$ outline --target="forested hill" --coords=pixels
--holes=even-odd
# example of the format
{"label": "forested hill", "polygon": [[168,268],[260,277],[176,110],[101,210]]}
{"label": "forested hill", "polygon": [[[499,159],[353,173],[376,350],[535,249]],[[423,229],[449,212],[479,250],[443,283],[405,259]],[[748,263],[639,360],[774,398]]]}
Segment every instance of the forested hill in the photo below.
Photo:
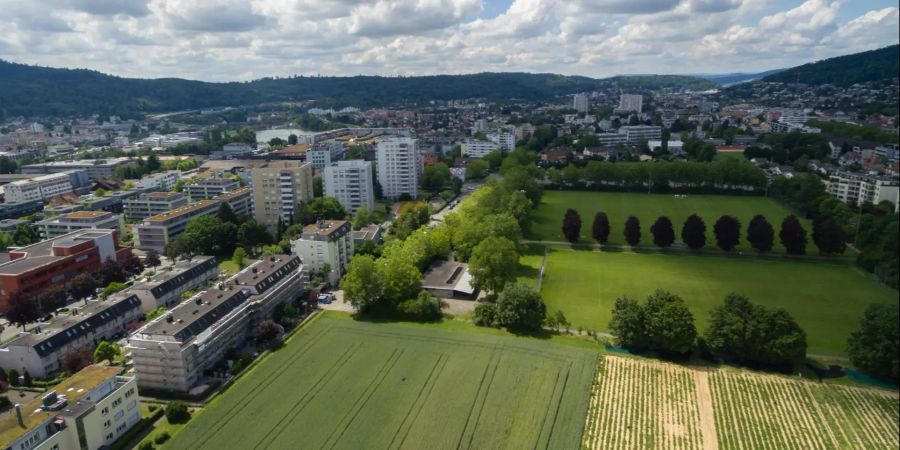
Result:
{"label": "forested hill", "polygon": [[858,83],[897,78],[900,71],[900,46],[895,45],[879,49],[827,59],[795,67],[764,77],[762,81],[775,82],[794,83],[799,79],[800,83],[815,85],[828,84],[847,86]]}
{"label": "forested hill", "polygon": [[147,113],[166,112],[205,107],[246,105],[282,101],[316,100],[317,106],[350,106],[365,107],[398,105],[406,103],[469,98],[483,98],[493,100],[549,100],[557,96],[592,90],[611,83],[626,89],[707,89],[714,85],[708,81],[693,77],[675,76],[639,76],[617,77],[601,80],[584,77],[549,74],[511,73],[490,73],[412,77],[381,77],[377,76],[265,78],[248,82],[213,83],[170,78],[166,79],[138,79],[117,77],[90,70],[56,69],[0,61],[0,117],[70,116],[91,114],[112,115],[133,118]]}

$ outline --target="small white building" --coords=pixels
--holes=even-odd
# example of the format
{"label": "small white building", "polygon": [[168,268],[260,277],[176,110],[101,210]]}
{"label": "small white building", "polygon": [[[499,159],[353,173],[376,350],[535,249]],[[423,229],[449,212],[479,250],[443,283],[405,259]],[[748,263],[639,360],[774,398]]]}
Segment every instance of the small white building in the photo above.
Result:
{"label": "small white building", "polygon": [[307,226],[303,231],[298,239],[291,241],[293,253],[299,256],[305,267],[311,272],[327,270],[325,278],[332,286],[336,286],[341,277],[345,274],[354,251],[354,245],[351,230],[350,223],[343,220],[321,220],[316,223]]}
{"label": "small white building", "polygon": [[482,158],[500,149],[500,146],[496,143],[492,141],[487,141],[472,139],[468,139],[461,144],[461,154],[463,157],[476,158]]}

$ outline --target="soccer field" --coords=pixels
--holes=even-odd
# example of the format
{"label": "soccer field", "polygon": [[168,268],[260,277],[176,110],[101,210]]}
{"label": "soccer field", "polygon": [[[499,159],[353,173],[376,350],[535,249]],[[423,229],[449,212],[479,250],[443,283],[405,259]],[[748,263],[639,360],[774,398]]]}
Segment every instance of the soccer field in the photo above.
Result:
{"label": "soccer field", "polygon": [[[676,244],[681,242],[681,228],[688,216],[695,212],[703,218],[707,228],[706,248],[716,248],[713,226],[718,218],[725,214],[737,217],[741,224],[741,243],[736,251],[754,251],[746,240],[746,228],[753,216],[763,214],[775,229],[775,251],[783,251],[778,236],[781,222],[791,212],[769,198],[750,196],[699,195],[689,195],[685,198],[676,199],[672,194],[656,194],[565,191],[546,191],[539,206],[532,213],[529,229],[526,233],[526,239],[565,241],[561,228],[564,215],[568,207],[578,210],[582,223],[581,242],[594,242],[591,236],[592,223],[595,213],[602,211],[609,217],[611,228],[609,244],[624,245],[624,223],[630,214],[640,218],[642,237],[640,246],[654,247],[650,228],[659,216],[666,215],[672,220],[676,234]],[[800,219],[807,231],[809,252],[814,252],[811,236],[812,231],[808,221]]]}
{"label": "soccer field", "polygon": [[[898,304],[897,292],[879,285],[852,266],[793,260],[766,259],[754,257],[698,256],[683,254],[639,254],[635,253],[577,250],[560,246],[551,246],[541,291],[549,310],[562,310],[573,325],[607,332],[615,298],[625,295],[635,298],[643,298],[658,288],[668,290],[683,297],[690,307],[700,331],[705,328],[711,308],[720,304],[727,294],[733,292],[748,296],[753,302],[772,307],[785,307],[807,333],[810,353],[845,355],[846,337],[857,327],[865,308],[872,303]],[[536,276],[542,259],[532,255],[521,258],[521,264],[531,267],[530,276]]]}
{"label": "soccer field", "polygon": [[594,351],[525,339],[395,325],[357,322],[346,318],[326,316],[317,319],[209,404],[166,444],[166,448],[182,449],[395,448],[579,448],[598,356]]}

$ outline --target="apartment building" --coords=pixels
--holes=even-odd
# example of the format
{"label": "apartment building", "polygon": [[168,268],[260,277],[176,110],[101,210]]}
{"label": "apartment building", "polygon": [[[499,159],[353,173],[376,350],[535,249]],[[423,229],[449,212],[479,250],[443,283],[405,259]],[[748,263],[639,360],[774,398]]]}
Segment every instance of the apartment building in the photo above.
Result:
{"label": "apartment building", "polygon": [[109,229],[121,231],[122,227],[121,216],[105,211],[77,211],[65,214],[62,214],[55,218],[36,222],[35,224],[39,231],[43,239],[50,239],[70,233],[74,231],[86,229]]}
{"label": "apartment building", "polygon": [[127,158],[109,158],[107,159],[63,161],[59,161],[26,165],[21,167],[21,173],[26,174],[48,174],[64,172],[72,170],[84,170],[89,178],[93,180],[101,180],[115,177],[115,172],[118,167],[134,164],[134,160]]}
{"label": "apartment building", "polygon": [[40,200],[33,200],[35,201],[19,202],[12,202],[0,203],[0,220],[17,218],[29,215],[43,210],[44,203]]}
{"label": "apartment building", "polygon": [[139,282],[126,291],[138,297],[141,304],[141,310],[145,313],[164,307],[168,308],[181,302],[181,296],[184,292],[203,290],[210,282],[218,277],[218,264],[215,257],[207,256],[196,256],[189,260],[178,261],[174,264],[159,267],[154,275]]}
{"label": "apartment building", "polygon": [[188,201],[186,197],[181,193],[175,192],[153,192],[141,194],[136,198],[127,199],[123,201],[124,209],[124,216],[126,219],[137,220],[145,219],[152,216],[163,214],[172,210],[186,205]]}
{"label": "apartment building", "polygon": [[209,200],[215,197],[235,190],[240,187],[239,182],[228,178],[210,177],[184,187],[190,200],[195,202],[201,200]]}
{"label": "apartment building", "polygon": [[313,200],[313,166],[309,163],[298,161],[271,161],[264,167],[258,167],[251,170],[251,183],[253,194],[253,207],[256,220],[265,225],[273,232],[277,229],[280,220],[284,223],[289,223],[294,214],[298,204]]}
{"label": "apartment building", "polygon": [[637,125],[633,126],[621,126],[618,133],[624,134],[628,145],[638,145],[641,141],[660,140],[662,139],[662,127],[658,126]]}
{"label": "apartment building", "polygon": [[326,279],[332,286],[336,286],[346,270],[354,252],[354,246],[350,223],[342,220],[321,220],[314,224],[307,225],[298,239],[291,241],[292,252],[299,256],[306,269],[311,272],[328,270],[324,275]]}
{"label": "apartment building", "polygon": [[384,197],[393,200],[397,199],[405,194],[415,199],[418,195],[418,181],[422,163],[418,151],[417,139],[405,137],[393,137],[379,141],[376,146],[377,170],[377,176]]}
{"label": "apartment building", "polygon": [[886,201],[894,204],[896,211],[899,205],[898,200],[900,193],[900,182],[895,178],[863,174],[841,171],[831,174],[826,185],[826,191],[830,194],[845,202],[858,205],[865,203],[877,204]]}
{"label": "apartment building", "polygon": [[574,95],[573,100],[573,107],[577,112],[582,113],[588,113],[590,106],[590,99],[586,94],[580,93]]}
{"label": "apartment building", "polygon": [[621,94],[618,108],[616,108],[617,111],[628,112],[634,112],[640,114],[642,111],[643,96],[635,94]]}
{"label": "apartment building", "polygon": [[326,141],[317,143],[311,146],[306,153],[307,161],[311,163],[315,169],[323,169],[333,162],[338,161],[343,158],[344,154],[346,153],[346,149],[343,143],[338,141]]}
{"label": "apartment building", "polygon": [[132,354],[139,387],[186,393],[207,382],[204,373],[223,359],[229,349],[240,347],[256,336],[258,323],[272,317],[277,306],[301,298],[303,291],[303,267],[298,257],[290,255],[274,255],[254,262],[240,272],[214,288],[201,292],[172,308],[134,332],[128,339],[128,347]]}
{"label": "apartment building", "polygon": [[230,143],[224,145],[222,150],[224,159],[240,159],[251,155],[255,149],[254,147],[245,143],[236,142]]}
{"label": "apartment building", "polygon": [[240,218],[253,217],[253,190],[249,187],[243,187],[227,193],[217,196],[213,198],[214,201],[225,202],[229,204],[233,212]]}
{"label": "apartment building", "polygon": [[461,154],[463,157],[476,158],[482,158],[500,149],[500,145],[495,142],[472,139],[468,139],[461,144]]}
{"label": "apartment building", "polygon": [[63,369],[62,362],[65,355],[72,349],[84,348],[92,350],[103,340],[112,341],[117,334],[126,334],[126,326],[142,319],[141,301],[136,295],[126,292],[120,292],[104,300],[89,300],[87,304],[77,303],[70,305],[68,314],[51,323],[41,327],[39,332],[22,332],[10,341],[0,347],[0,368],[7,370],[14,369],[21,373],[25,370],[34,377],[45,378],[53,376]]}
{"label": "apartment building", "polygon": [[131,247],[120,247],[117,238],[118,232],[111,229],[85,229],[27,246],[12,250],[8,253],[10,260],[0,264],[0,311],[6,311],[8,302],[15,296],[26,296],[36,294],[51,286],[65,285],[80,273],[97,271],[102,263],[108,259],[118,260],[131,252]]}
{"label": "apartment building", "polygon": [[92,364],[64,380],[51,391],[22,405],[18,405],[0,420],[0,447],[9,450],[96,450],[109,447],[135,425],[139,423],[141,418],[135,377],[119,376],[120,368]]}
{"label": "apartment building", "polygon": [[[5,195],[5,202],[18,203],[34,201],[44,201],[52,197],[73,192],[77,188],[87,184],[87,174],[83,171],[71,171],[38,176],[30,179],[17,181],[7,184],[3,187]],[[82,184],[78,184],[78,179],[83,179]]]}
{"label": "apartment building", "polygon": [[338,161],[325,167],[323,173],[323,188],[325,196],[335,198],[353,215],[358,208],[365,206],[371,210],[374,206],[374,196],[373,173],[370,162],[361,160]]}
{"label": "apartment building", "polygon": [[516,144],[516,136],[514,127],[502,127],[486,134],[487,140],[497,144],[500,150],[507,152],[515,150]]}
{"label": "apartment building", "polygon": [[195,203],[180,207],[164,213],[148,217],[139,225],[135,226],[135,247],[144,250],[154,250],[160,252],[164,252],[166,245],[184,231],[189,220],[195,217],[215,214],[218,210],[220,201],[214,200],[201,200]]}
{"label": "apartment building", "polygon": [[146,175],[135,183],[137,187],[160,191],[169,191],[173,190],[177,182],[181,177],[181,172],[177,170],[171,170],[152,174]]}

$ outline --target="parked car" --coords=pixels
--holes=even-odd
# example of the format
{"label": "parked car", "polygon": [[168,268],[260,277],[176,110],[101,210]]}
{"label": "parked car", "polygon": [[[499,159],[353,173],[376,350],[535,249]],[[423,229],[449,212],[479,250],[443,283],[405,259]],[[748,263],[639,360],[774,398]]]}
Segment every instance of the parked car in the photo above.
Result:
{"label": "parked car", "polygon": [[318,303],[325,304],[331,304],[332,302],[332,295],[330,294],[320,294],[317,299]]}

